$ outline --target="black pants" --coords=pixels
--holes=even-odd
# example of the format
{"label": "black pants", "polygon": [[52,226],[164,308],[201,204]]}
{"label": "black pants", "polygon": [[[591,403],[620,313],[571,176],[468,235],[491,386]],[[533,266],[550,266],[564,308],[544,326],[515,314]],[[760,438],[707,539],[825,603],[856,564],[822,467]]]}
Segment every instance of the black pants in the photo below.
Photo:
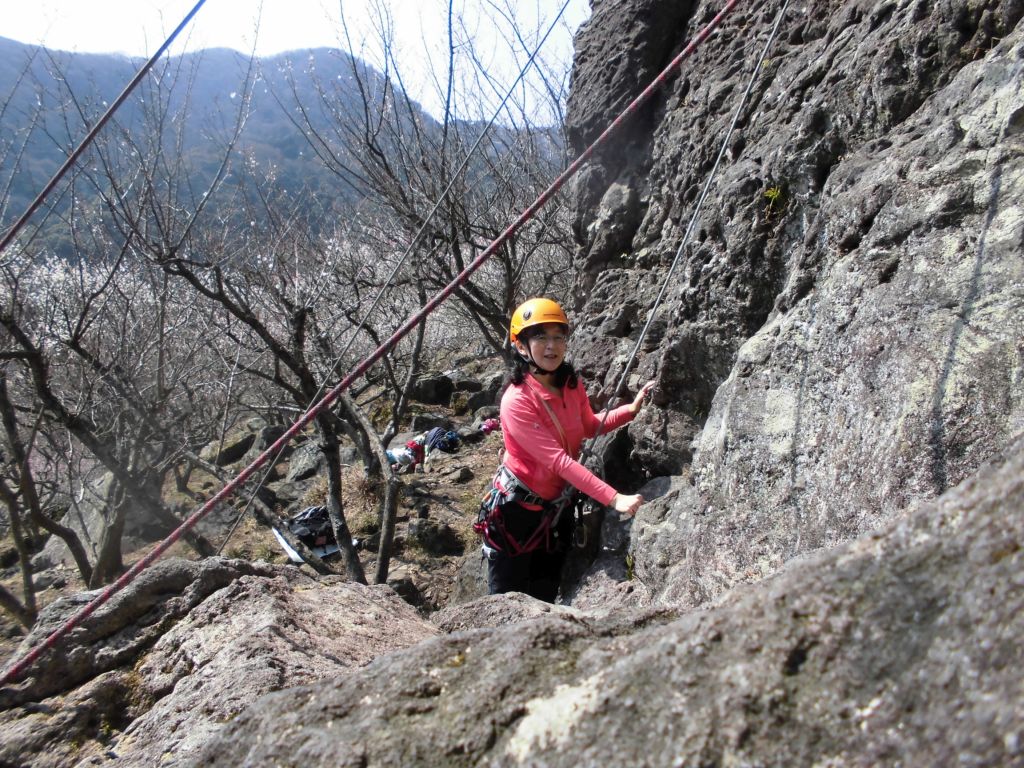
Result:
{"label": "black pants", "polygon": [[[559,522],[557,531],[552,529],[549,540],[543,541],[534,551],[516,556],[511,554],[511,549],[497,532],[491,531],[492,536],[502,549],[488,557],[488,577],[490,594],[499,594],[509,592],[521,592],[547,602],[554,602],[560,585],[562,568],[568,551],[573,526],[572,509],[566,509]],[[514,502],[502,506],[501,513],[505,528],[520,544],[525,544],[537,529],[542,519],[543,511],[525,509]],[[548,543],[552,546],[549,552]]]}

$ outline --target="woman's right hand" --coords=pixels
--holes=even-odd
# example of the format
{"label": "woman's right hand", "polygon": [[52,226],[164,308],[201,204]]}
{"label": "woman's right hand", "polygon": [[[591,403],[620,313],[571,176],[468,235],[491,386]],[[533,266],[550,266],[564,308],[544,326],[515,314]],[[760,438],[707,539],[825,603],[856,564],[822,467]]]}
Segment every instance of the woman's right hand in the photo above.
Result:
{"label": "woman's right hand", "polygon": [[635,514],[644,500],[642,496],[638,494],[632,495],[616,494],[612,506],[617,512],[631,516]]}

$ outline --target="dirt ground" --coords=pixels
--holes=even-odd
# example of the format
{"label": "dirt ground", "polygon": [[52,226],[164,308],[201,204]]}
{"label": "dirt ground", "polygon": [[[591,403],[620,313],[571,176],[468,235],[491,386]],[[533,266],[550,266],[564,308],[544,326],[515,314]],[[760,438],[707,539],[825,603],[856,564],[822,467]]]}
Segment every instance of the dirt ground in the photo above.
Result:
{"label": "dirt ground", "polygon": [[[457,453],[433,456],[427,471],[399,475],[403,487],[387,581],[406,599],[426,615],[447,605],[462,557],[479,545],[472,528],[480,501],[498,464],[498,452],[502,444],[500,432],[494,432],[476,444],[463,444]],[[354,538],[363,543],[359,556],[368,580],[373,581],[377,563],[378,520],[376,495],[361,477],[361,470],[354,468],[346,473],[344,488],[345,513]],[[270,530],[247,515],[225,543],[226,530],[212,541],[223,546],[224,556],[286,564],[290,561]],[[60,597],[86,590],[74,568],[62,567],[46,573],[51,584],[36,594],[40,609]],[[0,610],[0,659],[10,660],[26,631],[8,612]],[[21,572],[16,564],[0,572],[0,583],[20,599],[22,593]],[[186,544],[178,542],[163,556],[198,557]],[[125,556],[127,567],[147,554],[155,543]]]}

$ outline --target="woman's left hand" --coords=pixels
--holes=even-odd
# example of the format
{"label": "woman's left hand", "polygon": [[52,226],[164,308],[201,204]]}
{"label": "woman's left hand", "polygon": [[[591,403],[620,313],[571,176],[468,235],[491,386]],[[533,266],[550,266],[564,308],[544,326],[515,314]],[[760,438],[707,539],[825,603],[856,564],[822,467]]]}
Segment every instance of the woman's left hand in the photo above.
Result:
{"label": "woman's left hand", "polygon": [[655,385],[655,381],[651,380],[642,386],[631,405],[631,410],[633,414],[636,414],[642,406],[645,399]]}

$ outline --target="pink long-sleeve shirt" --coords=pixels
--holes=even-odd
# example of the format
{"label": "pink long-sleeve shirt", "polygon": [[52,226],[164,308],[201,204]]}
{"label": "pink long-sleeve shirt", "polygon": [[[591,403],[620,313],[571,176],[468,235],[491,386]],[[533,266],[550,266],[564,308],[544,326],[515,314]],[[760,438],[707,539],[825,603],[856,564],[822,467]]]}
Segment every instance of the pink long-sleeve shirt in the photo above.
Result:
{"label": "pink long-sleeve shirt", "polygon": [[[521,385],[510,385],[501,399],[500,416],[506,451],[503,462],[534,493],[548,500],[557,499],[567,482],[603,505],[611,505],[617,491],[592,473],[576,460],[583,440],[597,435],[603,414],[594,414],[582,382],[574,389],[565,385],[559,394],[552,394],[530,374]],[[631,421],[634,415],[627,404],[609,412],[602,433],[607,433]],[[545,400],[559,421],[568,443],[568,453],[564,448],[557,428],[539,399]]]}

